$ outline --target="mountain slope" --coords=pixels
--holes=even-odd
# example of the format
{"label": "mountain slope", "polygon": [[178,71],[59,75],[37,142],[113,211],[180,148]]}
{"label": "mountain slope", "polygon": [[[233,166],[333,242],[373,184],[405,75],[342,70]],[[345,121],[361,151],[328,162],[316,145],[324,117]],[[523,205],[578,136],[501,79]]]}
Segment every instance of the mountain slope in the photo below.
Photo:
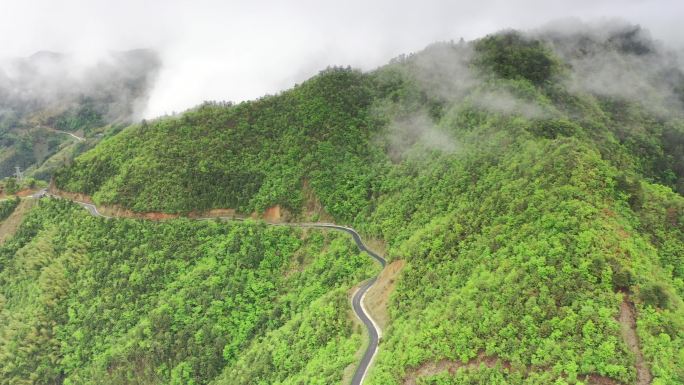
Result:
{"label": "mountain slope", "polygon": [[[262,383],[274,383],[267,378],[304,377],[326,383],[340,381],[344,368],[353,363],[355,353],[361,346],[361,337],[348,315],[347,291],[372,271],[370,259],[359,253],[351,239],[334,232],[268,226],[256,222],[230,223],[177,220],[162,222],[96,219],[78,206],[61,200],[43,200],[26,218],[16,236],[0,247],[0,377],[3,383],[53,383],[76,384],[150,383],[190,384],[207,383],[227,366],[235,366],[264,339],[276,339],[282,345]],[[316,366],[307,365],[310,359],[320,361]],[[296,356],[284,354],[296,348]]]}
{"label": "mountain slope", "polygon": [[[207,104],[184,114],[180,119],[164,119],[142,126],[132,126],[79,159],[76,166],[64,169],[56,177],[58,185],[68,190],[92,194],[96,202],[121,204],[138,211],[180,212],[225,207],[235,208],[243,212],[262,211],[267,207],[278,204],[293,211],[299,210],[303,203],[302,180],[307,179],[330,211],[341,217],[353,218],[362,206],[352,203],[364,199],[371,182],[369,176],[358,170],[364,165],[373,162],[374,150],[367,146],[370,135],[369,109],[371,98],[368,76],[355,71],[331,70],[316,79],[283,94],[236,106]],[[327,189],[329,194],[320,194],[321,189]]]}
{"label": "mountain slope", "polygon": [[[620,26],[607,29],[584,27],[577,32],[545,31],[524,34],[510,30],[470,42],[436,44],[419,53],[398,58],[369,74],[335,67],[286,92],[237,105],[206,104],[182,115],[130,127],[106,140],[57,173],[54,184],[60,189],[88,194],[99,204],[120,205],[139,211],[187,212],[229,207],[247,213],[278,205],[305,219],[311,194],[333,218],[388,242],[388,258],[406,261],[389,305],[390,321],[366,384],[557,383],[634,384],[651,375],[655,384],[684,383],[684,200],[682,196],[684,124],[681,102],[684,78],[668,54],[636,26]],[[258,360],[279,357],[258,355],[262,343],[281,347],[292,334],[272,333],[218,373],[201,381],[218,385],[267,372]],[[290,383],[306,379],[295,374],[269,379],[264,383]],[[637,346],[622,330],[636,327]],[[634,306],[635,325],[621,323]],[[307,357],[313,368],[321,361]]]}
{"label": "mountain slope", "polygon": [[[0,179],[14,174],[16,165],[26,172],[27,176],[48,180],[55,169],[62,166],[77,155],[92,147],[102,135],[108,134],[130,123],[132,117],[139,115],[144,106],[160,65],[158,54],[149,50],[133,50],[112,53],[105,59],[91,65],[84,65],[69,55],[49,52],[39,52],[29,57],[10,60],[0,63]],[[88,137],[89,141],[75,140],[74,134],[82,138]]]}

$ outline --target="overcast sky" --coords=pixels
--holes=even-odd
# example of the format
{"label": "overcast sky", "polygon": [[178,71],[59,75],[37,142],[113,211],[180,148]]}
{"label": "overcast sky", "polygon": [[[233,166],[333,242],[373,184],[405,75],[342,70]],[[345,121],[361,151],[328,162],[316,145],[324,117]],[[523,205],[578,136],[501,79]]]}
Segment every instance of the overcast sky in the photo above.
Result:
{"label": "overcast sky", "polygon": [[545,0],[482,0],[454,1],[432,0],[337,0],[266,1],[156,0],[0,0],[0,57],[27,56],[39,50],[70,52],[86,62],[93,61],[109,50],[152,48],[158,50],[163,61],[163,69],[153,92],[146,115],[150,117],[186,109],[206,100],[247,100],[290,87],[329,65],[347,65],[371,70],[401,53],[413,52],[436,40],[473,39],[504,28],[533,29],[560,18],[576,17],[586,21],[617,18],[640,24],[651,31],[653,37],[677,48],[684,46],[684,0],[577,0],[567,1]]}

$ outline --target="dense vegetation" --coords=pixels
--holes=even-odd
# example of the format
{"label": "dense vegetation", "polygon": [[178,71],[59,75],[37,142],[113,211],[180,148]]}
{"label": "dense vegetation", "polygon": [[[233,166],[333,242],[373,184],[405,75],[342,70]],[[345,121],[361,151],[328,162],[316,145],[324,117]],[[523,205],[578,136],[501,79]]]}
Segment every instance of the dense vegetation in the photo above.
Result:
{"label": "dense vegetation", "polygon": [[67,140],[63,135],[41,129],[25,129],[16,127],[12,128],[0,129],[0,148],[2,148],[2,152],[0,152],[0,176],[6,177],[14,174],[15,167],[19,166],[21,170],[25,170],[32,165],[38,163],[42,163],[48,155],[58,152],[60,148]]}
{"label": "dense vegetation", "polygon": [[79,131],[86,132],[96,128],[101,127],[107,124],[104,115],[106,111],[101,111],[106,106],[99,105],[91,98],[83,97],[76,106],[51,119],[54,127],[60,130],[69,131]]}
{"label": "dense vegetation", "polygon": [[8,384],[128,384],[132,383],[205,384],[224,371],[232,373],[228,384],[250,384],[297,383],[299,377],[322,383],[339,382],[345,367],[351,364],[362,343],[359,333],[353,331],[347,300],[349,288],[374,271],[369,257],[359,253],[354,243],[344,234],[265,225],[253,222],[231,224],[180,220],[159,223],[131,220],[105,220],[92,217],[79,207],[64,201],[44,200],[24,221],[17,235],[0,248],[0,380]]}
{"label": "dense vegetation", "polygon": [[491,73],[505,79],[522,79],[527,80],[535,85],[543,85],[551,81],[553,76],[559,71],[559,65],[555,57],[542,41],[526,38],[516,33],[503,33],[497,35],[489,36],[476,44],[475,51],[479,54],[476,63],[485,73]]}
{"label": "dense vegetation", "polygon": [[12,199],[8,199],[0,200],[0,222],[8,217],[9,217],[20,202],[20,198],[16,197]]}
{"label": "dense vegetation", "polygon": [[346,220],[353,218],[366,203],[368,193],[374,177],[358,170],[374,162],[375,151],[366,145],[371,135],[369,109],[372,95],[367,76],[356,71],[332,69],[315,79],[281,95],[235,106],[205,104],[177,119],[162,119],[149,124],[132,126],[79,158],[76,165],[62,170],[57,176],[59,186],[72,191],[81,191],[92,195],[96,202],[121,204],[139,211],[183,212],[221,207],[235,208],[243,212],[259,211],[276,204],[297,212],[303,204],[302,181],[308,180],[330,212]]}
{"label": "dense vegetation", "polygon": [[[391,320],[367,384],[398,385],[424,364],[443,360],[474,364],[454,375],[439,372],[418,379],[421,384],[511,383],[515,384],[636,383],[636,356],[620,330],[631,327],[619,321],[622,302],[634,305],[640,350],[656,384],[684,384],[684,238],[684,120],[681,105],[659,103],[678,99],[683,89],[679,69],[665,66],[667,55],[632,27],[606,33],[525,35],[510,31],[470,42],[436,44],[419,53],[401,57],[370,74],[343,68],[331,68],[288,92],[239,105],[208,103],[177,117],[135,125],[106,140],[57,174],[55,183],[63,189],[91,194],[97,203],[118,204],[139,211],[185,212],[230,206],[248,214],[277,204],[298,215],[305,209],[309,188],[335,220],[387,241],[389,258],[407,261],[389,305]],[[342,320],[347,305],[341,284],[328,286],[309,306],[260,337],[223,350],[224,368],[208,373],[199,362],[213,362],[204,350],[186,350],[168,335],[135,328],[126,338],[143,335],[147,346],[164,358],[179,350],[185,355],[154,367],[168,376],[203,373],[197,383],[283,383],[335,383],[346,360],[354,350],[354,338]],[[101,342],[102,355],[66,355],[110,379],[120,380],[118,369],[139,371],[142,383],[161,383],[143,370],[148,367],[134,343],[111,339]],[[617,73],[625,80],[651,87],[640,91],[655,98],[645,100],[614,88],[602,93],[582,82],[586,61],[594,73]],[[103,283],[100,290],[130,290],[131,284]],[[105,248],[83,229],[91,253]],[[203,316],[187,316],[193,333],[205,330],[194,322]],[[165,289],[151,285],[149,293],[165,300]],[[484,358],[500,362],[492,367],[476,365]],[[200,314],[213,308],[209,302],[195,306]],[[5,259],[10,262],[18,252],[6,247]],[[316,324],[325,315],[341,321]],[[216,333],[234,336],[237,326]],[[89,324],[82,333],[101,329]],[[319,281],[324,269],[309,277]],[[120,297],[131,303],[128,291]],[[76,296],[73,307],[85,301]]]}

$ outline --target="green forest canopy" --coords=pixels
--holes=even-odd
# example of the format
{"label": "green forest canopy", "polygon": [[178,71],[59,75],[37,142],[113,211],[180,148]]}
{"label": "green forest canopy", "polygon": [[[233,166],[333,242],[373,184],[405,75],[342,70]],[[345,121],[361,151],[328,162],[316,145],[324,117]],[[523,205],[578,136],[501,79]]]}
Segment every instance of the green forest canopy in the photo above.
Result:
{"label": "green forest canopy", "polygon": [[67,201],[46,199],[26,217],[16,236],[0,247],[0,377],[5,384],[129,384],[134,375],[136,383],[205,384],[226,372],[231,384],[294,384],[304,379],[327,383],[339,382],[345,367],[353,363],[355,353],[363,344],[348,315],[347,294],[349,288],[375,271],[369,256],[360,253],[349,237],[335,232],[269,226],[258,222],[226,223],[180,219],[161,223],[137,220],[106,220],[90,216],[85,210]]}
{"label": "green forest canopy", "polygon": [[[408,261],[389,304],[391,319],[367,384],[399,384],[422,364],[443,360],[468,362],[482,355],[500,360],[502,365],[422,378],[424,384],[509,383],[513,384],[584,383],[589,375],[624,383],[636,383],[635,356],[622,337],[617,319],[622,301],[633,301],[637,312],[637,332],[644,357],[657,385],[684,383],[684,197],[684,123],[680,109],[654,110],[647,104],[617,95],[597,94],[573,85],[573,55],[590,55],[570,37],[561,41],[506,32],[468,43],[440,43],[369,73],[334,67],[286,92],[238,105],[207,103],[182,115],[133,126],[104,141],[55,175],[58,188],[92,195],[97,204],[119,204],[137,211],[185,212],[230,207],[249,214],[277,204],[297,215],[304,215],[306,182],[331,216],[388,243],[388,258]],[[185,353],[155,367],[168,376],[193,376],[198,383],[231,383],[255,376],[265,383],[296,383],[303,373],[325,373],[323,356],[284,353],[294,337],[299,342],[314,335],[309,327],[286,325],[262,339],[245,338],[242,346],[215,340],[222,357],[200,360],[210,350],[190,351],[175,348],[173,334],[157,334],[144,324],[134,332],[148,343],[141,348],[173,355],[179,349]],[[106,340],[98,348],[107,355],[92,362],[93,353],[57,353],[43,364],[47,371],[67,367],[73,374],[80,365],[111,369],[125,378],[141,370],[124,363],[146,356],[127,340]],[[634,61],[657,50],[632,50],[625,41],[636,36],[629,31],[596,43],[596,51]],[[348,325],[329,335],[341,337],[311,342],[320,355],[355,351]],[[316,304],[341,320],[345,293],[331,289]],[[205,302],[185,322],[197,334],[204,312],[214,308]],[[257,266],[238,269],[233,274],[259,275]],[[177,314],[174,309],[149,309],[151,315]],[[302,324],[317,318],[298,307]],[[5,247],[5,260],[12,261],[18,250]],[[351,269],[337,279],[354,283]],[[341,360],[325,367],[339,369],[351,361]],[[153,269],[166,262],[154,260],[144,265]],[[30,242],[56,236],[35,234]],[[274,370],[276,357],[289,360]],[[85,299],[75,298],[71,306],[83,306]],[[310,282],[328,282],[315,273]],[[68,326],[66,318],[46,318]],[[155,255],[152,250],[141,250],[137,256]],[[85,327],[82,333],[93,333],[97,325]],[[233,350],[250,343],[254,350]],[[178,221],[177,226],[204,226]],[[122,251],[119,258],[130,258],[130,252]],[[262,276],[254,284],[272,281]],[[152,294],[164,296],[162,286]],[[128,291],[135,286],[120,283]]]}

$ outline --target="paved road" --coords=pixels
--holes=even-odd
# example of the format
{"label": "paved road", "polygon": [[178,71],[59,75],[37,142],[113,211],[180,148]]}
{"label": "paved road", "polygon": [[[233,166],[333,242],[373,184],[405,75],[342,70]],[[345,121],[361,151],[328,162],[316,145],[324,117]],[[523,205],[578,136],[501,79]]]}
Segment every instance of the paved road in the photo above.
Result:
{"label": "paved road", "polygon": [[[352,301],[352,306],[355,313],[367,328],[369,336],[369,344],[352,379],[351,385],[362,385],[366,375],[378,350],[379,340],[381,336],[381,329],[374,321],[365,307],[363,301],[366,294],[376,281],[377,276],[364,282],[354,295]],[[385,259],[366,247],[362,241],[360,236],[354,229],[333,224],[313,223],[300,225],[321,228],[329,228],[347,232],[351,235],[359,249],[366,252],[379,263],[384,268],[386,264]]]}
{"label": "paved road", "polygon": [[80,137],[72,133],[64,131],[59,130],[55,130],[58,132],[69,135],[73,138],[77,140],[78,142],[85,141],[85,138]]}
{"label": "paved road", "polygon": [[44,127],[51,131],[59,133],[66,134],[70,136],[75,139],[79,142],[85,141],[85,138],[81,137],[80,137],[70,132],[65,131],[56,129],[52,127]]}
{"label": "paved road", "polygon": [[[351,385],[362,385],[364,381],[369,368],[377,353],[381,331],[380,327],[376,324],[367,310],[364,305],[364,299],[369,289],[376,283],[377,276],[362,283],[360,288],[354,294],[352,300],[352,307],[354,312],[366,327],[369,335],[369,344],[352,378]],[[374,259],[384,268],[386,264],[386,260],[382,257],[368,248],[363,242],[359,234],[352,228],[329,223],[283,223],[278,225],[324,228],[332,229],[349,233],[360,250],[367,253]],[[93,204],[77,201],[73,201],[86,209],[91,215],[109,219],[112,217],[101,214]],[[49,196],[57,198],[62,198],[49,193],[44,189],[32,195],[33,198],[41,198],[45,196]],[[238,218],[228,217],[214,217],[210,218],[198,218],[198,220],[218,219],[229,220],[239,220]]]}

